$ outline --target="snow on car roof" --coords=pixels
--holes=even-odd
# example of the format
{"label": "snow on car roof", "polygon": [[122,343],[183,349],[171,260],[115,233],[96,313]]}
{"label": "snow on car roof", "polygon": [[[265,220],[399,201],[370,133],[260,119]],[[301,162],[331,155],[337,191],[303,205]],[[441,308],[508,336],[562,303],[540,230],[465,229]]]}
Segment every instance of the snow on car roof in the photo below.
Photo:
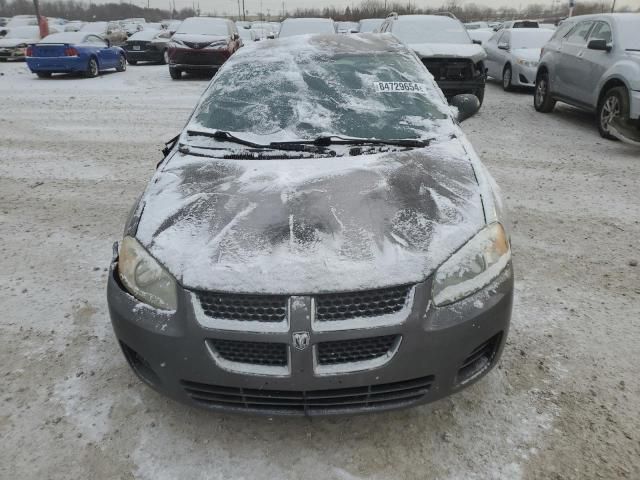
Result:
{"label": "snow on car roof", "polygon": [[65,32],[63,33],[57,33],[49,35],[43,39],[37,42],[41,44],[54,43],[82,43],[87,36],[87,32]]}
{"label": "snow on car roof", "polygon": [[148,29],[149,30],[144,30],[137,32],[130,36],[128,40],[133,41],[149,41],[153,39],[160,34],[165,32],[164,30]]}
{"label": "snow on car roof", "polygon": [[335,33],[334,23],[333,20],[325,18],[287,18],[281,24],[279,36],[282,37],[308,34]]}
{"label": "snow on car roof", "polygon": [[37,26],[21,26],[19,27],[12,27],[5,36],[4,38],[32,39],[39,38],[40,34],[39,27]]}

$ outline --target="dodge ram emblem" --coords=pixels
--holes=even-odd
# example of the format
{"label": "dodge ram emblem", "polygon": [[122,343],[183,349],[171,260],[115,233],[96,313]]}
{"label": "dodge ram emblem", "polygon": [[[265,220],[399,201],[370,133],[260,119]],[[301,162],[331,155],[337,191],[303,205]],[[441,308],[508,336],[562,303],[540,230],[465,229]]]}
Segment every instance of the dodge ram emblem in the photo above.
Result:
{"label": "dodge ram emblem", "polygon": [[299,350],[305,350],[309,346],[310,340],[310,336],[309,332],[304,331],[302,332],[295,332],[292,334],[294,347]]}

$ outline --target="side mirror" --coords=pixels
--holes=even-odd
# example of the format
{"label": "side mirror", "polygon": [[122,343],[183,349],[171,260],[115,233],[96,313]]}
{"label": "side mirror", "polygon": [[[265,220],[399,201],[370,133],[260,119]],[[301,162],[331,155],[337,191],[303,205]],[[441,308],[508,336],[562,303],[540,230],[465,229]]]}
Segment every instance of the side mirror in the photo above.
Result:
{"label": "side mirror", "polygon": [[475,39],[471,41],[474,43],[472,44],[481,45],[482,45],[482,41],[480,40]]}
{"label": "side mirror", "polygon": [[611,46],[607,44],[606,40],[602,39],[593,39],[595,40],[590,40],[587,46],[588,49],[593,50],[610,52],[612,48]]}
{"label": "side mirror", "polygon": [[498,49],[504,50],[508,51],[510,47],[509,48],[509,44],[505,43],[499,43],[498,45]]}
{"label": "side mirror", "polygon": [[232,37],[233,40],[238,40],[240,37],[238,33],[234,33]]}
{"label": "side mirror", "polygon": [[450,105],[457,108],[458,112],[457,121],[462,122],[476,114],[479,110],[481,105],[479,99],[475,95],[469,94],[460,94],[455,96],[450,100]]}

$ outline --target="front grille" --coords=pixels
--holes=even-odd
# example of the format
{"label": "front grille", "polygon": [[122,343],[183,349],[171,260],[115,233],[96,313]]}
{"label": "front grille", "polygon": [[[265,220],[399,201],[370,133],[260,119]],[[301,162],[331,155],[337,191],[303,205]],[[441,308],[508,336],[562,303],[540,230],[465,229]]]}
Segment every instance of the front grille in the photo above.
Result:
{"label": "front grille", "polygon": [[353,318],[372,317],[398,312],[405,307],[411,287],[405,285],[375,290],[346,293],[324,294],[316,296],[316,321],[327,321],[344,320]]}
{"label": "front grille", "polygon": [[202,309],[207,316],[218,319],[242,321],[275,322],[281,322],[285,320],[287,309],[287,296],[259,295],[227,294],[222,294],[210,292],[196,292]]}
{"label": "front grille", "polygon": [[463,384],[476,377],[490,367],[496,355],[502,336],[502,331],[474,349],[468,357],[463,361],[463,365],[459,370],[457,376],[457,380],[459,384]]}
{"label": "front grille", "polygon": [[269,366],[287,366],[288,362],[287,344],[278,343],[238,341],[216,339],[209,339],[207,342],[210,348],[220,357],[225,360],[232,362],[254,365]]}
{"label": "front grille", "polygon": [[282,413],[313,415],[313,414],[337,412],[347,410],[380,409],[404,406],[421,399],[428,393],[434,380],[433,375],[415,379],[385,384],[325,390],[297,391],[261,389],[252,389],[211,385],[182,380],[181,384],[190,398],[201,405],[213,408],[221,408],[270,412],[275,411]]}
{"label": "front grille", "polygon": [[319,365],[333,365],[371,360],[382,357],[388,354],[396,344],[397,335],[382,336],[340,341],[323,342],[318,344],[317,349],[317,360]]}
{"label": "front grille", "polygon": [[429,58],[421,60],[423,63],[434,77],[436,81],[469,81],[473,79],[474,71],[473,61],[461,59],[453,59],[443,58],[441,59]]}

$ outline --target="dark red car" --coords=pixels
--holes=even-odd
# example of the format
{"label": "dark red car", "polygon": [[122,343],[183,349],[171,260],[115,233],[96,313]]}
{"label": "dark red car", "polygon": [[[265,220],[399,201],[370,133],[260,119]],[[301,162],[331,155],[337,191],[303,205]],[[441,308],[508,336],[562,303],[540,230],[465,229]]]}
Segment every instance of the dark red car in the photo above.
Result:
{"label": "dark red car", "polygon": [[168,48],[169,64],[169,71],[172,78],[176,80],[181,78],[182,72],[205,71],[213,73],[242,45],[240,38],[234,23],[227,19],[211,17],[192,17],[184,20],[174,35]]}

